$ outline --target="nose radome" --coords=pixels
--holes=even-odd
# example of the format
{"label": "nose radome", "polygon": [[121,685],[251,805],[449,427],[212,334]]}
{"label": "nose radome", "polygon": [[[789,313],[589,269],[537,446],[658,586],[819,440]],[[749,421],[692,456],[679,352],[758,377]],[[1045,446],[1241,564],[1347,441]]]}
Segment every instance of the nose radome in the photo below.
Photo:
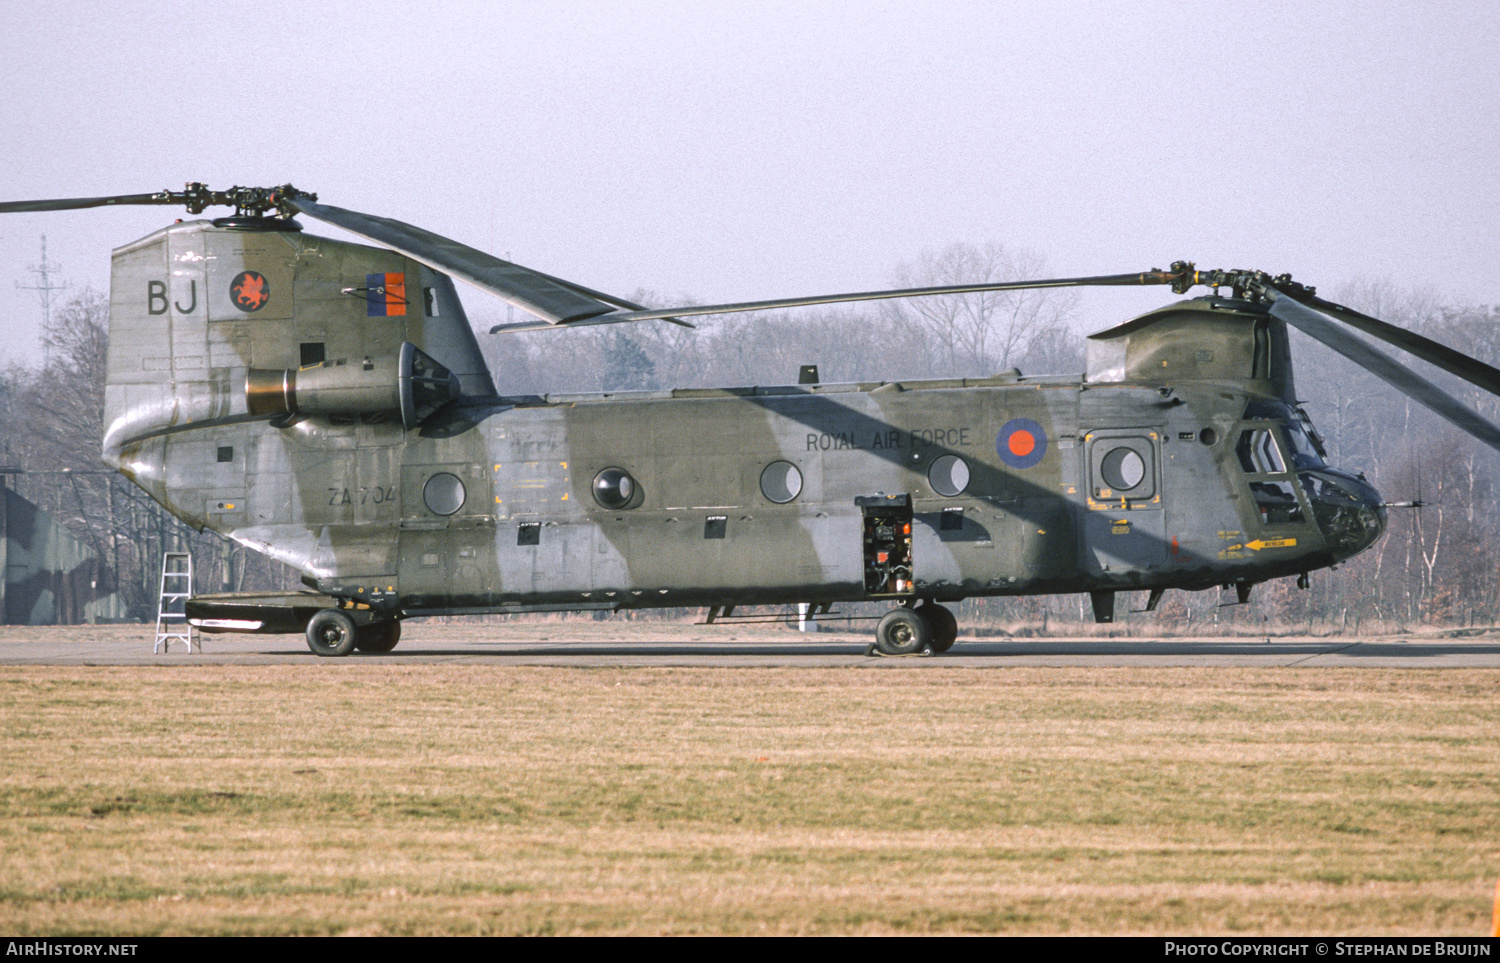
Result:
{"label": "nose radome", "polygon": [[1381,497],[1374,487],[1360,477],[1334,469],[1305,472],[1302,477],[1314,510],[1314,514],[1329,549],[1339,560],[1359,554],[1375,543],[1383,532],[1386,524],[1386,515]]}

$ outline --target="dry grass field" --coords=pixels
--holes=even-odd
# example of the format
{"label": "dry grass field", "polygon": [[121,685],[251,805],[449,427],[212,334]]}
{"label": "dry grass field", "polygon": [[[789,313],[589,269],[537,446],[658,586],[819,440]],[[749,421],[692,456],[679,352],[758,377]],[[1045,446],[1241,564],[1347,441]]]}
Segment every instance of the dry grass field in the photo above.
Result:
{"label": "dry grass field", "polygon": [[1110,669],[906,668],[600,668],[401,664],[355,660],[279,666],[0,667],[0,723],[4,731],[0,797],[0,930],[16,934],[843,934],[856,933],[1487,934],[1500,854],[1500,670]]}

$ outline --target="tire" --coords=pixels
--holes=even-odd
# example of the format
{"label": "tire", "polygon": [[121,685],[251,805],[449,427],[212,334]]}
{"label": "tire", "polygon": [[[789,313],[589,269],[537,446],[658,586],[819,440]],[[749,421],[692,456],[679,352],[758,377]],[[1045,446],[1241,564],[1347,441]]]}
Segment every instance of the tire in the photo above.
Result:
{"label": "tire", "polygon": [[952,612],[944,606],[934,603],[927,603],[914,610],[927,621],[932,635],[930,645],[934,653],[943,653],[951,649],[957,638],[958,628],[956,619]]}
{"label": "tire", "polygon": [[401,635],[401,626],[399,621],[392,620],[373,623],[357,628],[355,636],[355,648],[361,652],[373,654],[382,654],[390,652],[396,647]]}
{"label": "tire", "polygon": [[931,643],[932,633],[928,621],[913,610],[899,607],[887,613],[878,624],[876,631],[876,647],[882,653],[888,655],[908,655],[918,653]]}
{"label": "tire", "polygon": [[309,647],[314,654],[324,657],[346,656],[352,651],[356,643],[357,631],[351,619],[341,611],[334,609],[322,609],[314,615],[308,624],[306,632]]}

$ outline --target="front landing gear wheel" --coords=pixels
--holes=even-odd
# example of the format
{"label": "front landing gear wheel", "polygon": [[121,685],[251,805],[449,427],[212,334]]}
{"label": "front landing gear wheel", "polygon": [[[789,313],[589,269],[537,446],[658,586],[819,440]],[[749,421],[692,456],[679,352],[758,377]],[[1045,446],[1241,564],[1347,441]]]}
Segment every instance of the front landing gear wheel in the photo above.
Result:
{"label": "front landing gear wheel", "polygon": [[376,622],[356,629],[355,648],[362,652],[374,654],[388,653],[396,647],[401,635],[401,626],[399,621]]}
{"label": "front landing gear wheel", "polygon": [[928,622],[914,611],[906,608],[898,608],[887,613],[877,625],[875,646],[884,655],[908,655],[918,653],[932,642],[932,632]]}
{"label": "front landing gear wheel", "polygon": [[325,657],[346,656],[352,651],[356,643],[357,631],[351,619],[338,609],[323,609],[316,613],[309,622],[306,632],[309,647],[314,654]]}
{"label": "front landing gear wheel", "polygon": [[926,603],[914,610],[927,621],[932,635],[930,645],[934,653],[944,653],[952,647],[956,640],[958,629],[956,618],[950,610],[943,606],[935,603]]}

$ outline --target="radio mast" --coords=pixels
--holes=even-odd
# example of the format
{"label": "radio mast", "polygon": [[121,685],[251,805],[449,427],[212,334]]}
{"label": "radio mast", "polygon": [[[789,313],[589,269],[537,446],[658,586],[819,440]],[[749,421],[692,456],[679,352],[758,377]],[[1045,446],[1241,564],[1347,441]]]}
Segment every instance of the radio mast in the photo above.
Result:
{"label": "radio mast", "polygon": [[53,283],[52,278],[61,269],[61,265],[48,261],[46,237],[44,233],[41,237],[41,258],[40,263],[27,266],[27,270],[37,276],[37,283],[29,284],[15,283],[18,289],[38,291],[43,317],[44,368],[50,364],[50,349],[47,345],[46,335],[50,328],[51,292],[67,288],[67,282]]}

